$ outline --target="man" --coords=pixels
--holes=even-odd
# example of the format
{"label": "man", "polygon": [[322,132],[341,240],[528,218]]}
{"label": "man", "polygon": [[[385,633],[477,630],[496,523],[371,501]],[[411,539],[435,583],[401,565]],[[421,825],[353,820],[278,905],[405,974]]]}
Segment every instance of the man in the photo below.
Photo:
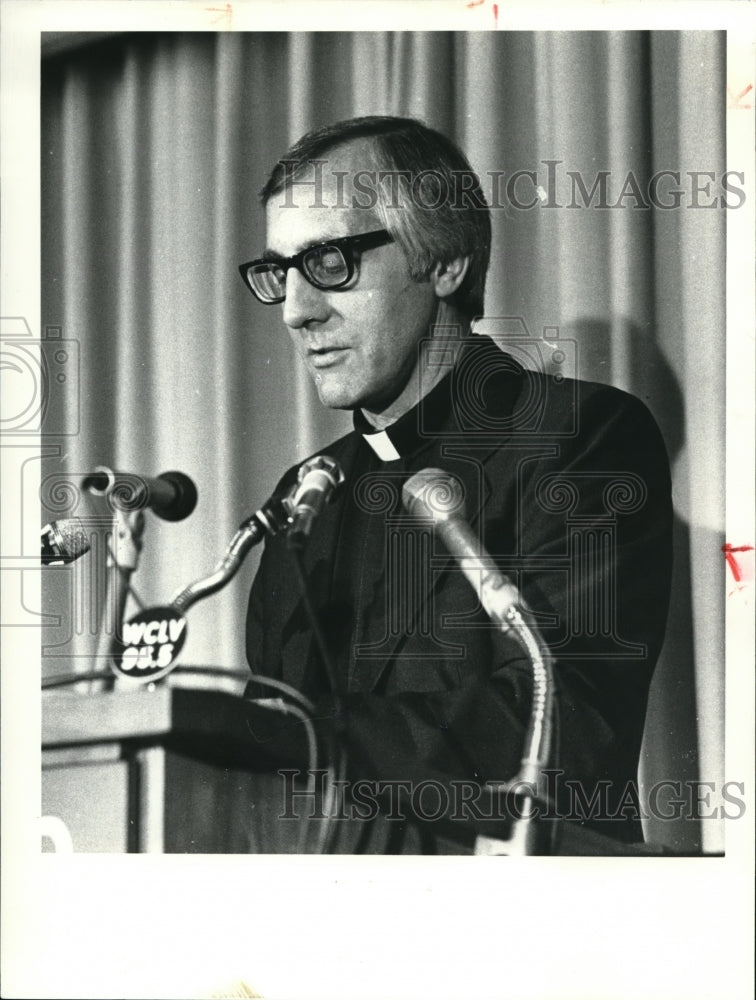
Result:
{"label": "man", "polygon": [[[472,320],[481,315],[490,244],[490,217],[479,184],[463,154],[443,136],[410,119],[375,117],[350,120],[308,133],[280,160],[263,190],[268,250],[240,270],[260,302],[282,304],[284,322],[311,373],[323,404],[353,411],[355,431],[322,450],[342,466],[346,480],[314,527],[302,560],[314,615],[289,585],[297,570],[283,536],[269,540],[250,596],[247,655],[254,673],[284,680],[314,701],[320,731],[337,731],[347,750],[349,787],[365,778],[382,784],[381,816],[368,824],[338,826],[335,849],[404,852],[468,850],[471,833],[507,834],[484,783],[509,780],[519,772],[531,709],[531,665],[519,642],[493,625],[466,579],[429,525],[403,510],[402,485],[420,469],[442,469],[465,497],[464,513],[483,548],[516,585],[554,660],[556,694],[547,784],[539,806],[626,842],[641,839],[634,789],[650,678],[663,639],[670,577],[671,500],[667,455],[653,419],[637,400],[612,388],[524,370],[500,345],[471,333]],[[445,801],[438,805],[416,793],[422,785]],[[278,484],[283,492],[295,482],[296,468]]]}

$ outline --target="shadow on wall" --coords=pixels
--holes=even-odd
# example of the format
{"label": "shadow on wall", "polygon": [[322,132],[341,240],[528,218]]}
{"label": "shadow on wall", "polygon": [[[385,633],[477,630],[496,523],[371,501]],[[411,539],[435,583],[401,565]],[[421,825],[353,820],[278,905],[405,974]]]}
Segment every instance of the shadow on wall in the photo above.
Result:
{"label": "shadow on wall", "polygon": [[[642,804],[649,789],[661,782],[683,783],[699,779],[694,632],[692,611],[690,537],[690,526],[675,510],[673,532],[674,556],[670,607],[665,640],[651,686],[639,775]],[[665,441],[674,478],[675,463],[684,446],[685,408],[681,385],[651,331],[623,319],[619,330],[605,320],[585,318],[563,328],[562,336],[575,338],[579,347],[579,378],[613,384],[630,392],[644,402],[657,420]],[[677,814],[674,791],[667,786],[658,801],[659,811],[669,818],[650,817],[643,823],[647,840],[684,852],[701,850],[701,820]],[[616,357],[619,345],[624,358]],[[690,794],[680,796],[690,802]]]}

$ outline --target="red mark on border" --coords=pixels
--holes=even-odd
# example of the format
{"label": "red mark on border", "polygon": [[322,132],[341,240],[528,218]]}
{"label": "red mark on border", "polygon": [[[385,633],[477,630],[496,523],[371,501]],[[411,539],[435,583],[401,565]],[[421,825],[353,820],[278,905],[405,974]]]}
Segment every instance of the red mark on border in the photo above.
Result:
{"label": "red mark on border", "polygon": [[741,103],[743,97],[745,97],[753,88],[753,84],[748,84],[740,93],[734,96],[728,86],[727,90],[730,101],[728,106],[730,109],[741,110],[751,110],[751,104],[745,104]]}
{"label": "red mark on border", "polygon": [[740,582],[742,577],[740,568],[735,557],[735,553],[753,551],[755,547],[746,545],[736,547],[728,543],[722,546],[722,551],[725,555],[727,561],[735,581]]}
{"label": "red mark on border", "polygon": [[[465,5],[468,10],[485,4],[487,0],[469,0]],[[495,28],[498,28],[498,21],[499,5],[495,2],[492,6]]]}
{"label": "red mark on border", "polygon": [[213,23],[217,23],[225,18],[230,26],[232,19],[233,9],[231,3],[227,3],[222,7],[206,7],[205,10],[210,13],[218,13],[221,15],[213,19]]}

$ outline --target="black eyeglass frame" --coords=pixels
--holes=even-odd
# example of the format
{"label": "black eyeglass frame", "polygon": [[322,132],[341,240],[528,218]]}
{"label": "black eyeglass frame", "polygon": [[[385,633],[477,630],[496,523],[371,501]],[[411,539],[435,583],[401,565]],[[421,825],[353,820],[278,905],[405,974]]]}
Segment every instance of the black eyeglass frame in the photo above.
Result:
{"label": "black eyeglass frame", "polygon": [[[239,272],[246,286],[262,304],[276,304],[285,301],[285,294],[274,298],[264,298],[256,291],[249,277],[249,270],[255,266],[266,265],[274,265],[282,269],[285,275],[292,266],[297,269],[309,283],[320,290],[329,291],[341,289],[351,281],[355,272],[355,253],[388,244],[394,241],[394,237],[385,229],[333,239],[307,247],[293,256],[286,258],[269,257],[259,258],[239,266]],[[335,283],[325,285],[308,272],[306,261],[308,255],[332,248],[338,249],[346,265],[346,276]]]}

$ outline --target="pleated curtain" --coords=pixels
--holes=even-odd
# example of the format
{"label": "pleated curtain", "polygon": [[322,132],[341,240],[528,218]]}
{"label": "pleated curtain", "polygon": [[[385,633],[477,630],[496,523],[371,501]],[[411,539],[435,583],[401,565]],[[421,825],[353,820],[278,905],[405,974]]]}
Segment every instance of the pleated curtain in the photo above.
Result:
{"label": "pleated curtain", "polygon": [[[78,398],[68,398],[70,420],[77,410],[81,428],[58,459],[47,461],[45,476],[82,473],[99,464],[149,475],[178,468],[196,480],[201,498],[192,517],[172,525],[149,515],[135,588],[144,605],[160,604],[216,564],[239,523],[265,500],[283,471],[351,427],[350,415],[323,409],[297,360],[277,308],[258,305],[238,278],[237,266],[264,248],[265,232],[257,195],[268,171],[290,142],[313,126],[360,114],[415,115],[459,142],[491,192],[494,177],[536,171],[539,204],[526,211],[509,205],[493,211],[494,240],[486,303],[488,329],[519,317],[533,337],[573,343],[574,375],[619,386],[641,397],[655,415],[667,441],[674,474],[676,564],[668,637],[653,686],[643,766],[646,782],[663,778],[720,780],[723,762],[724,295],[725,209],[692,209],[689,171],[724,173],[725,42],[722,34],[700,32],[238,33],[130,34],[88,43],[42,60],[42,320],[80,343]],[[243,667],[244,613],[256,552],[225,591],[191,609],[183,662]],[[570,172],[579,172],[589,188],[599,171],[609,171],[615,194],[629,172],[644,186],[658,170],[679,171],[686,194],[679,209],[647,209],[629,195],[618,209],[570,208]],[[79,658],[96,648],[96,619],[81,606],[74,627],[48,630],[48,651]],[[46,595],[48,609],[68,599],[58,578]],[[549,192],[550,169],[559,186]],[[534,193],[523,181],[523,201]]]}

